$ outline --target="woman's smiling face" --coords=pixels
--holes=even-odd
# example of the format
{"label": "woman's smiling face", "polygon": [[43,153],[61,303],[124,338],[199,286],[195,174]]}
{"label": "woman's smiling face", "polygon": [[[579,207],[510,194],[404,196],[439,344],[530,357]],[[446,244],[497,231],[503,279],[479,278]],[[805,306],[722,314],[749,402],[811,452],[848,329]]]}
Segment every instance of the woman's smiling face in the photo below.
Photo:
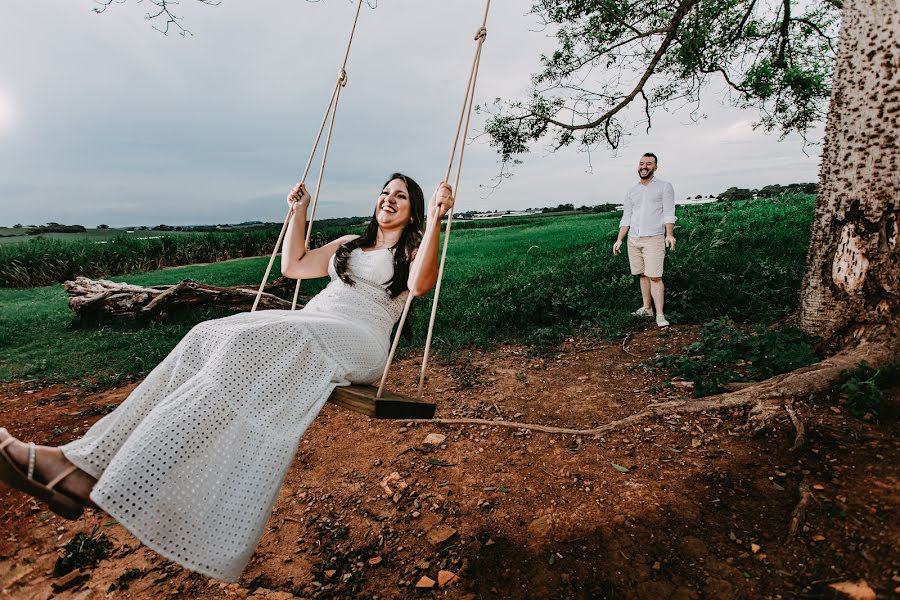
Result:
{"label": "woman's smiling face", "polygon": [[409,221],[411,216],[411,208],[409,192],[407,185],[402,179],[397,178],[388,182],[378,199],[376,207],[376,216],[379,226],[385,229],[404,228]]}

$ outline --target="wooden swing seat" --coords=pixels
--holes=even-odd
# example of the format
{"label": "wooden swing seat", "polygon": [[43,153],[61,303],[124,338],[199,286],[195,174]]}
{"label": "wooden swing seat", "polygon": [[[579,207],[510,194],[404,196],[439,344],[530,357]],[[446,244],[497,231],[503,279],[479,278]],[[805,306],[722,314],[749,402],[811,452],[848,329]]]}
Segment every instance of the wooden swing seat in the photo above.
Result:
{"label": "wooden swing seat", "polygon": [[419,399],[405,396],[387,391],[383,393],[381,398],[376,398],[377,387],[364,385],[337,386],[330,396],[328,401],[338,406],[378,419],[433,419],[436,409],[436,404]]}

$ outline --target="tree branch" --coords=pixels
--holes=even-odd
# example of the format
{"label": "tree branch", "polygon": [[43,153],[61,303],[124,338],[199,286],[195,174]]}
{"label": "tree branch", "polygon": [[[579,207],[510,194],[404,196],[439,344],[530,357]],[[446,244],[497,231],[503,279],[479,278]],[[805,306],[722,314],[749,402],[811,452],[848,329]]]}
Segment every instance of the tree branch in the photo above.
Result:
{"label": "tree branch", "polygon": [[836,53],[836,50],[832,43],[833,38],[825,33],[821,29],[818,25],[811,21],[805,18],[801,17],[792,17],[791,20],[795,22],[799,22],[804,24],[808,26],[815,31],[818,35],[826,40],[828,44],[829,48],[832,52]]}
{"label": "tree branch", "polygon": [[775,65],[784,66],[786,63],[785,57],[789,42],[791,14],[790,11],[790,0],[783,0],[784,12],[780,27],[780,38],[778,52]]}
{"label": "tree branch", "polygon": [[565,69],[561,68],[558,70],[571,73],[580,69],[586,65],[615,50],[636,41],[657,35],[669,32],[669,27],[655,29],[647,32],[642,32],[638,31],[636,35],[594,53],[584,58],[575,65],[566,65]]}
{"label": "tree branch", "polygon": [[574,131],[588,129],[592,129],[608,121],[616,114],[629,105],[642,90],[648,79],[653,75],[658,64],[674,40],[677,32],[678,27],[688,12],[699,0],[685,0],[681,4],[667,27],[667,34],[660,45],[638,82],[629,94],[624,97],[618,104],[598,118],[592,121],[577,125],[569,125],[549,117],[545,121],[565,130]]}
{"label": "tree branch", "polygon": [[645,113],[647,118],[647,122],[646,133],[649,134],[651,127],[650,102],[645,93],[643,89],[641,89],[640,93],[645,103]]}
{"label": "tree branch", "polygon": [[[154,13],[148,12],[145,17],[148,21],[152,21],[164,15],[166,19],[164,28],[152,26],[155,30],[167,35],[171,26],[173,25],[178,28],[180,36],[194,35],[180,24],[181,17],[172,12],[171,6],[180,4],[177,0],[147,0],[152,4],[156,6],[158,10]],[[97,5],[92,11],[98,14],[102,14],[114,3],[123,4],[127,0],[94,0]],[[221,0],[194,0],[197,2],[210,6],[215,6],[219,4]],[[137,0],[140,2],[144,0]]]}
{"label": "tree branch", "polygon": [[738,26],[729,38],[729,41],[733,42],[738,39],[741,35],[746,24],[752,14],[756,4],[756,0],[752,0],[749,5],[748,9],[743,16],[739,25]]}
{"label": "tree branch", "polygon": [[746,94],[751,91],[733,82],[730,78],[727,72],[721,67],[716,67],[712,69],[699,69],[704,73],[709,74],[718,73],[722,75],[728,85],[737,91]]}

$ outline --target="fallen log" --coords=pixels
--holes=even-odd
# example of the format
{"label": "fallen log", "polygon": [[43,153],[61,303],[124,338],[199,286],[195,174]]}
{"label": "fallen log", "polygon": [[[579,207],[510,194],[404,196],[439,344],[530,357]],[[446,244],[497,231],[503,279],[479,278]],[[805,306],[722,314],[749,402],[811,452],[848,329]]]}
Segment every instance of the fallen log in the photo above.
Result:
{"label": "fallen log", "polygon": [[[239,286],[229,287],[211,286],[187,279],[175,285],[145,287],[103,280],[93,280],[83,277],[64,282],[64,288],[69,295],[68,305],[81,319],[106,320],[113,318],[126,318],[157,321],[166,319],[171,311],[200,305],[208,307],[245,311],[251,309],[257,290]],[[271,293],[292,290],[295,281],[282,277],[267,285],[260,299],[258,309],[290,309],[292,303]]]}

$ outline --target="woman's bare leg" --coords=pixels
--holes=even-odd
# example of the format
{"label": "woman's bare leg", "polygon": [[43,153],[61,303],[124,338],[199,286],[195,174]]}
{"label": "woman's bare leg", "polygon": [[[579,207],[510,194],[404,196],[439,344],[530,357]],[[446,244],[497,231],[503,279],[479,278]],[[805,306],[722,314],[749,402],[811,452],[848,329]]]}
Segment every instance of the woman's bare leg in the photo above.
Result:
{"label": "woman's bare leg", "polygon": [[[72,465],[59,448],[36,445],[35,477],[37,481],[46,483]],[[95,506],[90,499],[90,493],[97,480],[81,469],[77,469],[65,478],[54,488],[86,506]],[[29,445],[18,440],[5,448],[17,467],[27,472],[29,456]],[[0,443],[12,437],[6,429],[0,427]]]}

